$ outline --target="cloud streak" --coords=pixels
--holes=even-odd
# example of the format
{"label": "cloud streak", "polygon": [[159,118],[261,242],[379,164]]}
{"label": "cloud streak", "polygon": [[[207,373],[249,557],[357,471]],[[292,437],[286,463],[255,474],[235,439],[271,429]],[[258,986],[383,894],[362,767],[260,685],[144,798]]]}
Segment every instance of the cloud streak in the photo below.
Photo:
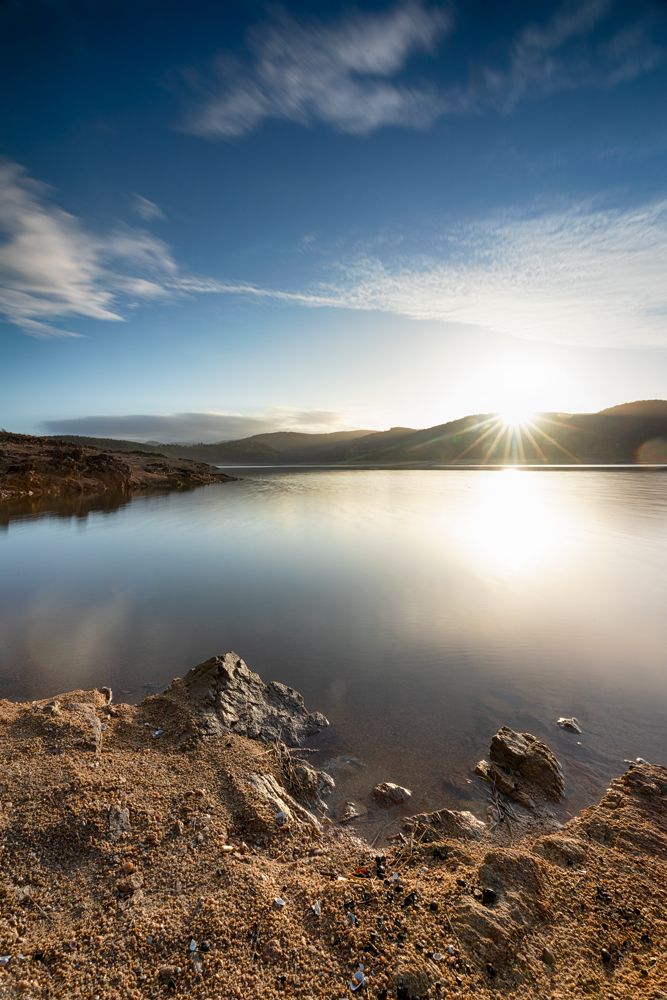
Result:
{"label": "cloud streak", "polygon": [[330,24],[312,21],[303,24],[284,13],[248,34],[246,63],[228,55],[218,59],[215,82],[200,86],[205,95],[184,126],[185,131],[211,138],[233,139],[252,131],[267,119],[286,120],[308,126],[321,121],[343,132],[360,135],[388,125],[422,129],[440,118],[480,114],[492,109],[507,113],[520,101],[578,87],[610,87],[652,70],[663,57],[663,49],[651,40],[648,20],[641,19],[603,38],[592,38],[613,7],[612,0],[586,0],[582,3],[566,2],[544,25],[528,24],[506,48],[504,57],[495,64],[471,62],[469,80],[442,87],[424,80],[410,85],[395,78],[405,70],[410,56],[425,52],[435,55],[438,44],[453,31],[453,17],[440,6],[427,6],[418,0],[407,0],[382,13],[357,13]]}
{"label": "cloud streak", "polygon": [[271,24],[251,31],[248,40],[250,59],[245,69],[229,57],[222,57],[217,64],[218,83],[186,125],[186,130],[201,135],[231,138],[248,133],[266,118],[285,119],[307,125],[320,120],[344,132],[361,135],[383,125],[425,126],[440,114],[436,95],[430,86],[410,87],[390,80],[403,69],[409,57],[417,52],[433,52],[436,42],[451,28],[451,16],[441,8],[416,1],[398,4],[384,13],[357,13],[331,25],[299,22],[283,11]]}
{"label": "cloud streak", "polygon": [[162,443],[187,442],[212,443],[238,439],[253,435],[278,431],[296,431],[314,433],[324,433],[350,429],[352,416],[348,411],[308,410],[291,407],[277,407],[250,414],[226,412],[204,412],[94,416],[47,421],[43,425],[46,433],[116,438],[140,442],[155,441]]}
{"label": "cloud streak", "polygon": [[0,232],[6,237],[0,245],[0,313],[27,333],[37,337],[74,337],[80,334],[52,326],[52,322],[76,317],[120,322],[119,304],[168,298],[173,292],[168,283],[175,284],[178,269],[166,245],[147,232],[130,228],[119,228],[103,237],[88,232],[76,217],[47,202],[48,187],[29,178],[19,165],[0,162]]}
{"label": "cloud streak", "polygon": [[488,220],[445,233],[443,241],[451,250],[446,260],[424,257],[387,262],[365,254],[339,263],[337,279],[295,293],[226,283],[202,282],[198,290],[234,293],[310,306],[380,311],[420,319],[471,324],[526,339],[605,347],[667,346],[667,288],[664,263],[667,258],[667,200],[631,210],[594,210],[587,204],[535,217]]}

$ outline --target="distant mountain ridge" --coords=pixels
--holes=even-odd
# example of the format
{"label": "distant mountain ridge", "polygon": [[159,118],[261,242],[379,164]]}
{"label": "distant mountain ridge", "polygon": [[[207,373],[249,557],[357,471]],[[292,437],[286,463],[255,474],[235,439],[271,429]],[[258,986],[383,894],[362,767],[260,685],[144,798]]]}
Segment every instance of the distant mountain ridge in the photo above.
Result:
{"label": "distant mountain ridge", "polygon": [[58,434],[57,439],[115,451],[143,451],[173,458],[187,458],[221,466],[300,465],[331,465],[335,466],[465,464],[667,464],[667,400],[647,400],[623,404],[595,413],[570,414],[553,412],[536,414],[523,423],[512,424],[496,413],[475,414],[426,429],[395,427],[385,431],[358,430],[318,434],[279,432],[260,434],[239,440],[209,444],[139,444],[135,442]]}

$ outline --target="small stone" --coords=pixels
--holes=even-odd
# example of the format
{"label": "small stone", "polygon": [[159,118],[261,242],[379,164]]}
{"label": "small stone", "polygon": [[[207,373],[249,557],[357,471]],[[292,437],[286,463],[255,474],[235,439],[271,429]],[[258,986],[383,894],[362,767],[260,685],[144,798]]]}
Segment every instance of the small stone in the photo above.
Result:
{"label": "small stone", "polygon": [[489,963],[487,963],[486,967],[486,971],[488,975],[492,978],[496,976],[496,971],[493,965]]}
{"label": "small stone", "polygon": [[479,902],[483,902],[483,891],[478,888],[473,888],[472,895],[475,900]]}
{"label": "small stone", "polygon": [[274,900],[274,907],[277,909],[281,909],[286,905],[284,900],[280,897],[276,897]]}
{"label": "small stone", "polygon": [[456,884],[461,887],[465,887],[466,885],[466,881],[460,878],[456,878]]}
{"label": "small stone", "polygon": [[132,861],[127,861],[122,865],[121,872],[125,875],[129,875],[134,873],[137,871],[137,867]]}
{"label": "small stone", "polygon": [[431,901],[429,904],[429,909],[434,912],[437,912],[439,908],[439,904],[435,901]]}
{"label": "small stone", "polygon": [[482,904],[488,906],[492,905],[496,898],[496,893],[493,889],[484,887],[482,891]]}
{"label": "small stone", "polygon": [[200,946],[199,950],[204,953],[208,953],[210,950],[210,943],[207,941],[203,941]]}
{"label": "small stone", "polygon": [[398,804],[402,804],[412,797],[412,792],[408,789],[391,782],[383,782],[374,787],[372,793],[377,803],[381,808],[388,809]]}
{"label": "small stone", "polygon": [[610,953],[607,949],[603,948],[601,952],[601,957],[603,962],[606,963],[610,962],[611,958],[611,954]]}
{"label": "small stone", "polygon": [[552,952],[548,948],[544,948],[541,956],[542,962],[550,966],[555,966],[555,957]]}
{"label": "small stone", "polygon": [[566,718],[562,717],[557,720],[557,724],[564,730],[580,734],[582,731],[578,722],[575,718]]}
{"label": "small stone", "polygon": [[274,964],[281,958],[283,951],[279,939],[272,939],[267,941],[262,950],[262,958],[269,964]]}
{"label": "small stone", "polygon": [[139,873],[134,873],[118,881],[117,887],[120,892],[126,894],[130,894],[141,888],[143,884],[143,876]]}
{"label": "small stone", "polygon": [[169,965],[165,965],[158,970],[158,976],[164,980],[174,979],[172,978],[176,977],[181,972],[181,968],[179,966]]}

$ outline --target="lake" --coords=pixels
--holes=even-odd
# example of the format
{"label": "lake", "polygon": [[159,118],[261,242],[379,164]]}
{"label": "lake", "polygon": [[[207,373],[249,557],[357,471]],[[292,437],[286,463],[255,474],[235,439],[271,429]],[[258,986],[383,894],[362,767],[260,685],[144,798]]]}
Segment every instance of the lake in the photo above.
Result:
{"label": "lake", "polygon": [[[564,818],[596,798],[629,757],[667,764],[667,472],[603,471],[253,469],[230,470],[242,479],[185,493],[5,505],[0,533],[0,696],[18,700],[42,698],[70,688],[111,685],[117,700],[138,700],[214,654],[234,649],[265,681],[280,680],[302,692],[310,709],[325,712],[332,727],[309,744],[320,749],[315,762],[343,755],[358,759],[339,772],[340,792],[364,800],[375,782],[388,779],[412,788],[414,808],[464,807],[483,814],[483,794],[469,768],[488,752],[489,739],[502,724],[532,733],[549,744],[564,765],[568,797],[560,812]],[[583,735],[564,732],[555,723],[560,715],[578,717]]]}

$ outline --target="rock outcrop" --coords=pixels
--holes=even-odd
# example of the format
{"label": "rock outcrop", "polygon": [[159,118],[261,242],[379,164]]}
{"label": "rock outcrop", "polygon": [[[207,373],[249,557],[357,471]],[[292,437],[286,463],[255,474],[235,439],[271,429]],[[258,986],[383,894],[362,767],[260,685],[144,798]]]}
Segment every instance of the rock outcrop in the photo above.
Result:
{"label": "rock outcrop", "polygon": [[106,451],[86,445],[78,445],[48,437],[43,438],[2,432],[0,436],[0,500],[10,500],[21,497],[51,497],[110,492],[125,493],[146,489],[185,489],[207,484],[235,480],[215,467],[186,459],[172,459],[156,453]]}
{"label": "rock outcrop", "polygon": [[159,697],[168,699],[171,695],[186,696],[186,700],[195,711],[199,736],[219,736],[232,732],[268,742],[279,740],[290,746],[300,746],[305,738],[328,726],[328,720],[320,713],[307,713],[302,696],[292,688],[275,681],[265,684],[257,674],[250,671],[244,662],[233,652],[215,656],[191,669],[183,679],[176,678]]}
{"label": "rock outcrop", "polygon": [[502,727],[492,739],[489,755],[490,762],[483,760],[475,766],[475,773],[501,792],[527,808],[534,809],[546,800],[557,802],[563,798],[564,784],[561,768],[549,747],[528,733],[518,734],[508,727]]}

